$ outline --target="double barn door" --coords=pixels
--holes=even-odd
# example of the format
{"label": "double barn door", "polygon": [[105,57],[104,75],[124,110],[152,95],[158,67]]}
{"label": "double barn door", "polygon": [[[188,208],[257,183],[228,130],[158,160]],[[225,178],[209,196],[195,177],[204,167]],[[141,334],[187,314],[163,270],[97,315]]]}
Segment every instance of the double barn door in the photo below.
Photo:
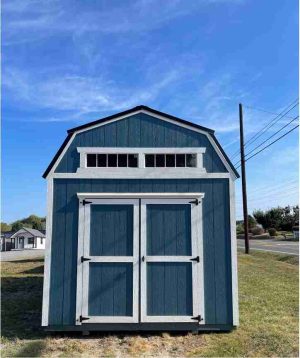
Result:
{"label": "double barn door", "polygon": [[93,323],[173,322],[203,322],[203,290],[201,202],[193,198],[145,199],[80,199],[79,218],[79,238],[77,276],[77,311],[76,324]]}

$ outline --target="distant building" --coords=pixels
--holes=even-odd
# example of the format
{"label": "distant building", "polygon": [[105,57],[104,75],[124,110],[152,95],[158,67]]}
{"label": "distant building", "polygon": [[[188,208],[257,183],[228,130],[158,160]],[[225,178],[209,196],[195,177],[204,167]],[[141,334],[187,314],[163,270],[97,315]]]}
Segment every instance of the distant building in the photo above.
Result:
{"label": "distant building", "polygon": [[15,233],[12,231],[8,231],[10,232],[5,232],[1,233],[0,243],[0,247],[1,251],[9,251],[13,248],[12,245],[12,240],[10,238],[13,233]]}
{"label": "distant building", "polygon": [[24,227],[19,230],[10,236],[7,240],[11,240],[11,249],[20,249],[18,250],[27,249],[45,249],[45,241],[46,237],[45,234],[38,230]]}

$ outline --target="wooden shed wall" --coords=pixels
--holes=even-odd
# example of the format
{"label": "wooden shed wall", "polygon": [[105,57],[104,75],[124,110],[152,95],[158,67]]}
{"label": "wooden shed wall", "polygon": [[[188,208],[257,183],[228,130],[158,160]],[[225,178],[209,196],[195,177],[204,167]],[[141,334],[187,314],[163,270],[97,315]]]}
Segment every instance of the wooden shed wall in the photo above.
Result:
{"label": "wooden shed wall", "polygon": [[50,292],[49,325],[53,326],[74,325],[75,321],[76,297],[76,272],[78,229],[78,203],[77,192],[131,192],[135,193],[144,192],[202,192],[206,194],[203,203],[203,222],[205,297],[205,313],[207,325],[232,325],[231,253],[230,226],[229,179],[172,179],[168,180],[118,179],[54,179],[54,185],[52,242],[51,261]]}
{"label": "wooden shed wall", "polygon": [[79,165],[79,154],[76,147],[172,147],[206,147],[206,152],[204,155],[204,168],[209,172],[227,172],[226,168],[205,135],[162,120],[143,113],[140,113],[135,115],[77,134],[55,171],[58,173],[75,173]]}

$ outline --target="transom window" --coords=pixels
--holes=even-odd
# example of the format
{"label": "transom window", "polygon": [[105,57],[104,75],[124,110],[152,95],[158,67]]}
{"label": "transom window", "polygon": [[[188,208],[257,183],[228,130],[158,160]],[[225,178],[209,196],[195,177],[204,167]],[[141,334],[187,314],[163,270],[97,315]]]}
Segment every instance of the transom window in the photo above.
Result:
{"label": "transom window", "polygon": [[138,166],[138,154],[87,154],[87,167],[132,167],[137,168]]}
{"label": "transom window", "polygon": [[145,166],[148,167],[196,167],[197,163],[196,156],[196,154],[146,154],[145,157]]}

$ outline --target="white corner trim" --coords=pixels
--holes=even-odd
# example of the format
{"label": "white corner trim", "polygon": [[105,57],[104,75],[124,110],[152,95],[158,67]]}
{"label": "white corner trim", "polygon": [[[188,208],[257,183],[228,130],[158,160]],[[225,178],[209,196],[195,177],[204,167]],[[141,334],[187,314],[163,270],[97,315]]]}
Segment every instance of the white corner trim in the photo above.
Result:
{"label": "white corner trim", "polygon": [[238,327],[239,323],[239,314],[238,291],[238,279],[237,256],[237,250],[236,227],[235,204],[235,184],[233,180],[229,178],[230,207],[230,216],[231,228],[230,226],[231,234],[231,259],[232,281],[232,294],[233,316],[233,325]]}
{"label": "white corner trim", "polygon": [[49,316],[50,292],[50,284],[51,262],[51,256],[52,234],[52,226],[53,204],[53,179],[50,177],[47,181],[47,208],[46,231],[46,235],[44,267],[43,295],[42,310],[42,326],[48,326]]}
{"label": "white corner trim", "polygon": [[81,169],[79,168],[76,173],[54,173],[50,175],[51,178],[58,179],[227,179],[233,176],[229,173],[208,173],[198,168],[105,168],[105,170],[101,170],[101,168],[89,168]]}
{"label": "white corner trim", "polygon": [[[170,119],[163,116],[157,115],[150,112],[146,110],[138,110],[126,115],[120,116],[109,121],[103,123],[99,123],[93,126],[79,130],[73,133],[70,139],[60,155],[54,164],[47,176],[52,175],[55,171],[57,167],[61,160],[73,141],[76,135],[77,134],[105,125],[134,115],[140,113],[144,113],[156,118],[160,119],[173,124],[177,126],[185,128],[190,130],[196,132],[203,134],[207,137],[214,149],[215,149],[226,168],[234,179],[238,178],[237,177],[222,153],[209,133],[203,130],[199,129],[187,124],[181,123],[175,120]],[[128,147],[124,147],[127,151]],[[110,147],[105,147],[108,148]]]}

